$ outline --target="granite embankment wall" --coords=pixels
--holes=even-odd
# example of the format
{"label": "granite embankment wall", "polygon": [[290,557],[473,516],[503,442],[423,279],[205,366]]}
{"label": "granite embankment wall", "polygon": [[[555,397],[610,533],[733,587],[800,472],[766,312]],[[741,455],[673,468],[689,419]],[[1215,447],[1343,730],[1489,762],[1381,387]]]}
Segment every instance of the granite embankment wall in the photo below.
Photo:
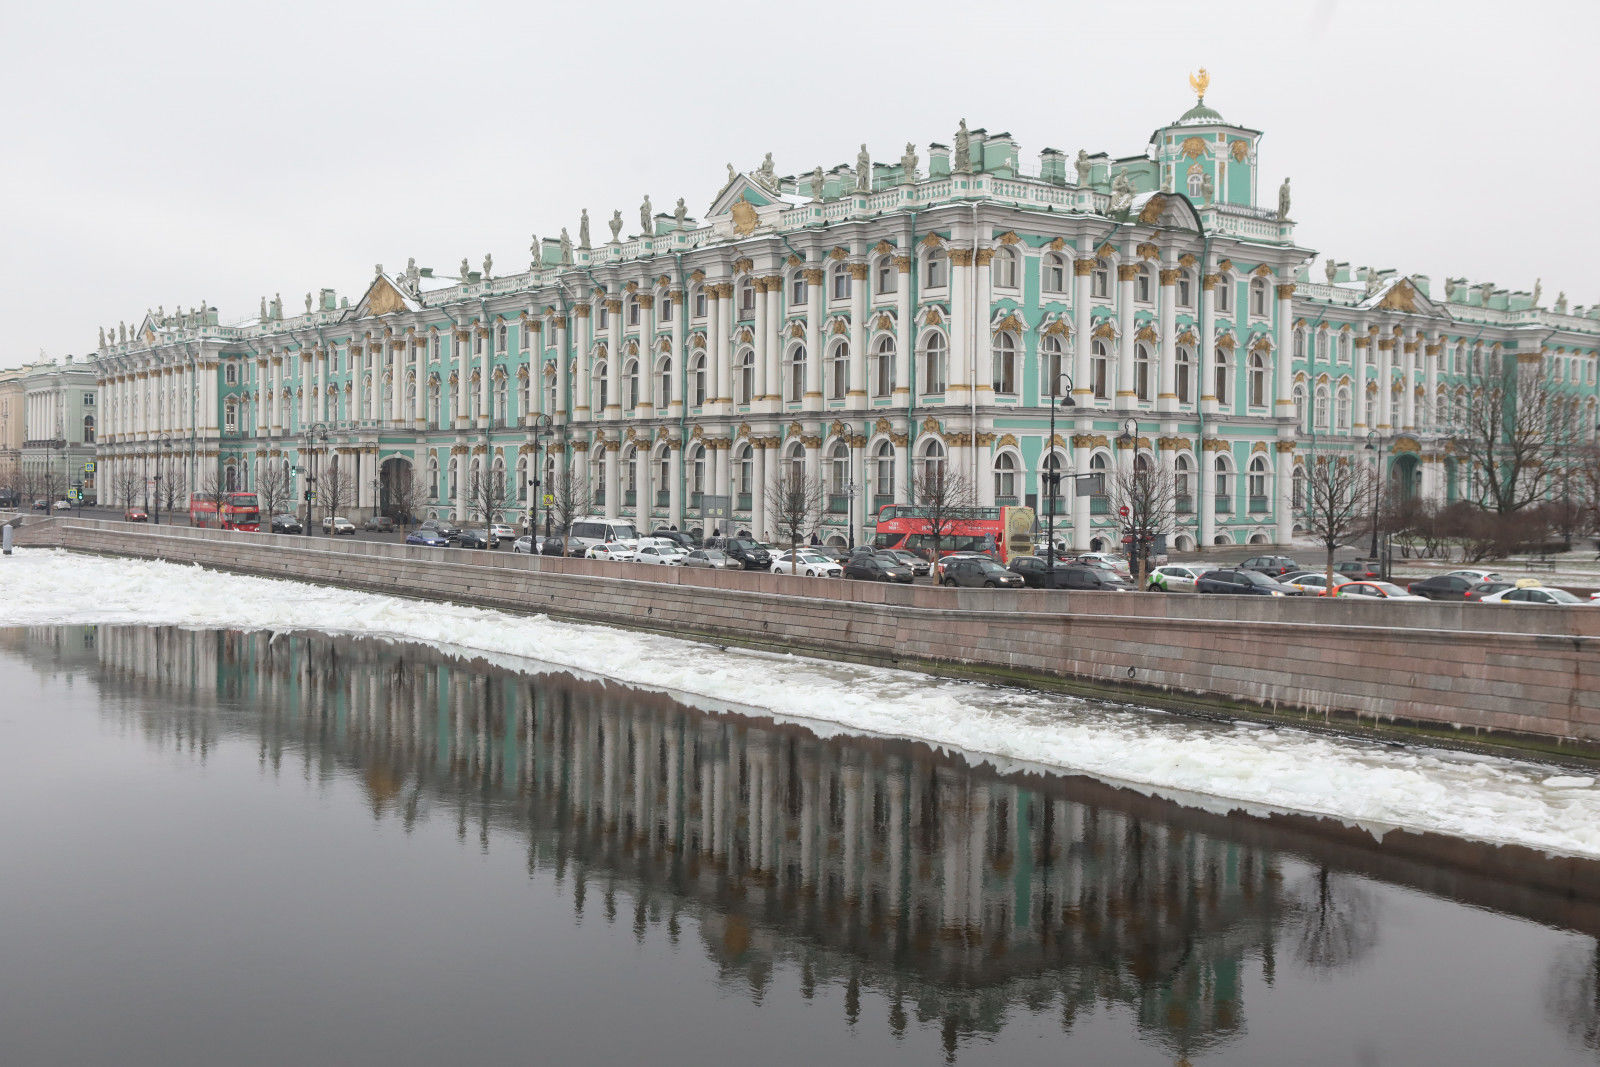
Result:
{"label": "granite embankment wall", "polygon": [[186,562],[243,572],[587,620],[980,677],[1058,686],[1178,705],[1439,730],[1484,740],[1513,740],[1600,753],[1600,610],[1316,600],[908,587],[735,572],[717,572],[310,537],[300,538],[62,518],[27,519],[17,543]]}

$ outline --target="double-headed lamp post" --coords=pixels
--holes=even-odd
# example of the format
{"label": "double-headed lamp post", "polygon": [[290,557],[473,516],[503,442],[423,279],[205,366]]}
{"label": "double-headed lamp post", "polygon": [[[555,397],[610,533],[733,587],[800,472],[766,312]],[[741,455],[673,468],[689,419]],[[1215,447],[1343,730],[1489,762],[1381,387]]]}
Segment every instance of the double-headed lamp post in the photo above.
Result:
{"label": "double-headed lamp post", "polygon": [[306,455],[302,457],[306,465],[307,482],[305,491],[306,517],[302,535],[312,535],[313,502],[317,478],[316,471],[316,450],[317,442],[327,443],[329,433],[326,424],[322,422],[315,422],[305,428]]}
{"label": "double-headed lamp post", "polygon": [[1380,480],[1379,473],[1380,458],[1378,454],[1378,433],[1374,430],[1366,434],[1365,450],[1371,454],[1373,462],[1372,481],[1373,486],[1372,493],[1371,537],[1370,556],[1373,560],[1378,560],[1378,488]]}
{"label": "double-headed lamp post", "polygon": [[171,443],[170,434],[164,432],[157,435],[157,456],[156,471],[154,476],[155,498],[155,506],[153,512],[153,524],[159,524],[161,497],[161,485],[163,478],[163,471],[165,464],[165,454]]}
{"label": "double-headed lamp post", "polygon": [[[542,490],[542,481],[541,448],[553,432],[552,426],[553,420],[549,414],[541,414],[535,417],[533,425],[534,449],[533,477],[529,483],[530,492],[528,524],[528,533],[531,545],[537,540],[538,507]],[[538,555],[537,550],[529,555]]]}
{"label": "double-headed lamp post", "polygon": [[[1070,375],[1063,372],[1055,375],[1051,383],[1049,434],[1046,444],[1045,456],[1053,455],[1056,412],[1059,407],[1069,408],[1076,406],[1072,396],[1073,382]],[[1047,545],[1046,558],[1049,566],[1053,571],[1056,561],[1056,553],[1053,529],[1060,483],[1064,475],[1059,468],[1051,469],[1047,468],[1044,474],[1047,490]]]}

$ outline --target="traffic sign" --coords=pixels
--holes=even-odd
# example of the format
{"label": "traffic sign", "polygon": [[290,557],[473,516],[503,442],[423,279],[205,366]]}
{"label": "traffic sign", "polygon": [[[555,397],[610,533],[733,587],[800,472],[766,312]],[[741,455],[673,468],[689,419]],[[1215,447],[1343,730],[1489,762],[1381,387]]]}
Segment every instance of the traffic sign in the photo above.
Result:
{"label": "traffic sign", "polygon": [[1125,518],[1130,515],[1130,509],[1126,504],[1118,507],[1118,516]]}
{"label": "traffic sign", "polygon": [[93,473],[96,469],[96,462],[92,460],[85,463],[82,468],[84,473]]}
{"label": "traffic sign", "polygon": [[543,503],[548,506],[554,504],[555,499],[553,494],[546,493],[543,497]]}

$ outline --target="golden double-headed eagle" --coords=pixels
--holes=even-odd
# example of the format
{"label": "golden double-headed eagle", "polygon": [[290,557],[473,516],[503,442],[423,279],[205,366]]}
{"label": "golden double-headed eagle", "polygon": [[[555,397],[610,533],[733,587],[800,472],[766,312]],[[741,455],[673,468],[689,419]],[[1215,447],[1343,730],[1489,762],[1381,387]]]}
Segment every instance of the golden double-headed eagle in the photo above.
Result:
{"label": "golden double-headed eagle", "polygon": [[1209,75],[1205,68],[1201,68],[1189,76],[1189,82],[1198,99],[1203,102],[1204,95],[1209,85]]}

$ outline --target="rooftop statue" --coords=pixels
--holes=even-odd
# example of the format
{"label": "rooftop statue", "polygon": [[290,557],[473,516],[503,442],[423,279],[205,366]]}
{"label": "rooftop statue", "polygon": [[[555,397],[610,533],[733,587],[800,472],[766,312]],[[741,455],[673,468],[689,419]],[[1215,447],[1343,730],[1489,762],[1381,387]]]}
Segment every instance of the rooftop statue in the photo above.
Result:
{"label": "rooftop statue", "polygon": [[1531,306],[1537,307],[1541,298],[1542,292],[1542,278],[1537,278],[1532,293]]}
{"label": "rooftop statue", "polygon": [[1126,172],[1122,172],[1116,175],[1112,182],[1112,195],[1110,206],[1111,212],[1125,212],[1130,209],[1134,193],[1133,186]]}
{"label": "rooftop statue", "polygon": [[470,273],[470,266],[468,258],[464,257],[460,262],[459,269],[459,276],[462,281],[468,280]]}
{"label": "rooftop statue", "polygon": [[263,295],[260,302],[259,317],[262,322],[266,322],[268,318],[267,298]]}
{"label": "rooftop statue", "polygon": [[125,322],[119,322],[119,337],[121,343],[126,343],[127,339],[127,326]]}
{"label": "rooftop statue", "polygon": [[1554,307],[1554,313],[1564,315],[1568,313],[1568,300],[1564,291],[1559,291]]}
{"label": "rooftop statue", "polygon": [[484,258],[482,266],[482,273],[485,280],[491,278],[492,264],[492,253],[487,253]]}
{"label": "rooftop statue", "polygon": [[1495,287],[1493,282],[1483,282],[1477,286],[1480,296],[1480,301],[1483,306],[1487,306],[1491,300]]}
{"label": "rooftop statue", "polygon": [[727,171],[727,184],[730,185],[736,180],[737,174],[734,165],[730,162],[726,163]]}
{"label": "rooftop statue", "polygon": [[901,181],[905,184],[915,183],[917,179],[918,163],[918,157],[913,142],[907,142],[901,162],[902,174]]}
{"label": "rooftop statue", "polygon": [[1291,202],[1290,180],[1287,176],[1280,187],[1278,198],[1278,220],[1283,221],[1288,220]]}
{"label": "rooftop statue", "polygon": [[[579,227],[579,246],[587,251],[591,246],[588,210],[584,208],[581,213]],[[570,262],[569,256],[564,262]],[[565,234],[565,228],[562,233]]]}
{"label": "rooftop statue", "polygon": [[106,348],[106,330],[102,326],[99,330],[99,336],[98,347],[102,349]]}
{"label": "rooftop statue", "polygon": [[282,321],[283,317],[283,310],[281,294],[276,292],[270,306],[272,317],[275,321]]}
{"label": "rooftop statue", "polygon": [[762,184],[770,188],[776,188],[775,167],[771,152],[767,152],[758,171],[758,178]]}
{"label": "rooftop statue", "polygon": [[1086,150],[1080,148],[1075,159],[1075,168],[1077,176],[1077,184],[1081,187],[1087,187],[1090,183],[1092,171],[1092,163]]}
{"label": "rooftop statue", "polygon": [[870,192],[872,178],[871,163],[866,144],[862,142],[856,161],[856,191]]}
{"label": "rooftop statue", "polygon": [[812,173],[811,184],[812,201],[817,202],[823,200],[824,179],[822,166],[819,164],[814,169]]}
{"label": "rooftop statue", "polygon": [[1215,184],[1211,174],[1207,173],[1202,176],[1201,190],[1203,201],[1209,204],[1214,202],[1215,194]]}
{"label": "rooftop statue", "polygon": [[1375,294],[1382,285],[1382,279],[1377,269],[1368,267],[1365,280],[1365,295],[1370,296]]}
{"label": "rooftop statue", "polygon": [[305,296],[305,303],[306,313],[308,314],[312,311],[313,301],[313,296],[309,291]]}
{"label": "rooftop statue", "polygon": [[686,225],[687,211],[684,198],[679,196],[674,212],[674,218],[679,229],[683,229]]}
{"label": "rooftop statue", "polygon": [[623,224],[620,209],[614,211],[612,218],[608,221],[608,225],[611,231],[611,243],[618,243],[620,234]]}
{"label": "rooftop statue", "polygon": [[530,244],[530,271],[535,271],[541,268],[541,248],[539,239],[536,233],[531,235]]}
{"label": "rooftop statue", "polygon": [[645,194],[640,210],[640,217],[643,236],[652,236],[654,232],[651,201],[649,195]]}
{"label": "rooftop statue", "polygon": [[954,164],[953,169],[955,173],[968,174],[972,172],[972,163],[970,155],[970,137],[967,126],[963,117],[958,126],[954,141]]}
{"label": "rooftop statue", "polygon": [[1458,284],[1456,279],[1446,277],[1444,284],[1446,299],[1450,300],[1454,298]]}
{"label": "rooftop statue", "polygon": [[1327,284],[1331,285],[1336,283],[1338,274],[1338,263],[1330,258],[1325,258],[1324,267],[1325,276]]}
{"label": "rooftop statue", "polygon": [[[573,246],[567,230],[564,226],[560,232],[559,242],[560,252],[560,265],[571,265],[573,261]],[[585,210],[585,225],[587,215]]]}

